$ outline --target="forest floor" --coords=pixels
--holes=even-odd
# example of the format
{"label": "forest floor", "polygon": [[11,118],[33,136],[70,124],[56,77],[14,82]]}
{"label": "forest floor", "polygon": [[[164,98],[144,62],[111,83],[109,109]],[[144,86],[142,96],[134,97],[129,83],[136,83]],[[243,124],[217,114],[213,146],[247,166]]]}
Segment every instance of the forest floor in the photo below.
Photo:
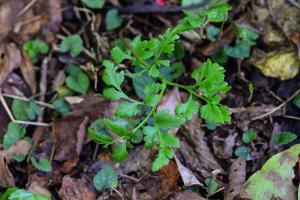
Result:
{"label": "forest floor", "polygon": [[[112,101],[102,96],[108,81],[101,77],[106,73],[102,62],[106,59],[111,60],[110,51],[115,46],[120,46],[139,35],[144,39],[150,39],[164,33],[169,28],[175,27],[185,15],[182,9],[203,9],[201,0],[144,0],[50,0],[14,0],[0,1],[0,179],[0,199],[5,199],[18,189],[14,189],[4,195],[8,188],[25,189],[20,192],[20,199],[34,199],[34,196],[25,198],[25,191],[55,199],[71,200],[120,199],[145,200],[167,199],[182,200],[221,199],[297,199],[297,189],[299,185],[299,161],[300,148],[297,144],[300,140],[300,77],[298,73],[300,65],[300,0],[220,1],[231,7],[223,22],[208,22],[193,30],[180,33],[180,38],[176,43],[176,56],[170,59],[175,64],[165,72],[173,82],[186,85],[194,84],[190,74],[209,58],[225,68],[225,80],[231,87],[227,94],[222,95],[222,104],[227,106],[232,118],[228,123],[213,123],[201,118],[197,112],[177,129],[171,133],[180,140],[180,148],[172,149],[172,159],[156,172],[150,170],[157,153],[157,148],[146,148],[142,139],[129,145],[124,160],[117,164],[114,146],[105,148],[95,142],[98,132],[91,136],[94,122],[104,117],[111,118],[122,100]],[[130,73],[134,70],[128,61],[119,64],[119,70],[128,70],[122,88],[131,100],[141,100],[140,91],[144,89],[147,77],[131,80]],[[174,114],[177,105],[186,101],[189,97],[185,89],[168,86],[156,111],[167,108]],[[241,35],[238,30],[251,30]],[[250,42],[241,44],[242,39]],[[258,171],[264,166],[265,172]]]}

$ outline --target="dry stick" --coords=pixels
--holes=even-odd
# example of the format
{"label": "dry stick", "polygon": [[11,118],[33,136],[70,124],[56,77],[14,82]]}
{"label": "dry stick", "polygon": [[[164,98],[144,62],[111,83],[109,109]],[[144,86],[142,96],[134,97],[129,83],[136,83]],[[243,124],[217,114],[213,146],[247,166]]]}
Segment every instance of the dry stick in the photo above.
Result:
{"label": "dry stick", "polygon": [[289,2],[298,8],[300,8],[300,4],[298,3],[294,0],[288,0]]}
{"label": "dry stick", "polygon": [[226,188],[224,187],[223,187],[219,189],[213,193],[212,193],[208,195],[207,194],[207,198],[208,198],[224,190]]}
{"label": "dry stick", "polygon": [[33,0],[23,8],[23,9],[16,15],[19,16],[23,14],[29,10],[34,4],[37,0]]}
{"label": "dry stick", "polygon": [[284,118],[286,118],[300,121],[300,117],[289,115],[283,115]]}
{"label": "dry stick", "polygon": [[122,200],[125,200],[122,195],[117,189],[113,188],[111,189],[116,192],[120,197]]}
{"label": "dry stick", "polygon": [[132,180],[136,182],[139,182],[140,180],[136,178],[129,176],[125,174],[119,174],[120,177],[126,178]]}
{"label": "dry stick", "polygon": [[300,89],[298,89],[295,93],[284,102],[270,111],[266,113],[256,117],[252,118],[251,121],[252,121],[256,120],[261,119],[270,115],[274,113],[279,110],[292,100],[294,97],[300,93]]}
{"label": "dry stick", "polygon": [[[31,101],[31,100],[25,97],[14,95],[9,94],[5,94],[1,93],[3,97],[5,97],[19,100],[26,101]],[[55,109],[53,105],[40,101],[34,101],[35,103],[41,106],[43,106],[51,109]]]}
{"label": "dry stick", "polygon": [[51,130],[52,128],[51,135],[51,139],[53,143],[52,145],[50,157],[50,162],[54,161],[53,160],[56,148],[57,141],[55,137],[55,127],[54,123],[51,123]]}
{"label": "dry stick", "polygon": [[[48,57],[45,57],[42,62],[41,69],[41,75],[39,87],[40,87],[40,94],[39,101],[41,102],[45,102],[45,97],[47,90],[47,77],[48,61]],[[42,108],[41,111],[42,111],[38,118],[39,123],[40,122],[43,121],[44,112],[44,108]]]}
{"label": "dry stick", "polygon": [[50,126],[50,124],[39,122],[33,122],[27,121],[15,120],[6,102],[2,93],[2,90],[0,90],[0,102],[1,102],[3,106],[10,118],[12,122],[19,124],[29,125],[40,126]]}

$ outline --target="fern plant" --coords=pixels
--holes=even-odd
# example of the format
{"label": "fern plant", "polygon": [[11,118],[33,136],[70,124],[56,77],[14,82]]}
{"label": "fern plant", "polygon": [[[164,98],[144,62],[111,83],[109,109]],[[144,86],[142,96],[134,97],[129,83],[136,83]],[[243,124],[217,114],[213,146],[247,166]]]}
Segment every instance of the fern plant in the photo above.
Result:
{"label": "fern plant", "polygon": [[[220,124],[230,122],[230,114],[226,106],[221,104],[221,95],[226,94],[231,87],[224,80],[224,68],[208,59],[198,68],[192,72],[191,76],[194,80],[194,84],[190,85],[184,85],[171,81],[163,72],[163,68],[172,66],[174,52],[176,43],[180,37],[180,33],[184,31],[189,31],[201,27],[210,22],[223,22],[228,17],[228,11],[232,8],[226,3],[220,5],[195,11],[191,11],[185,12],[186,16],[175,28],[169,28],[162,35],[148,40],[144,40],[139,36],[130,41],[125,41],[126,47],[115,46],[110,53],[112,60],[104,60],[103,63],[104,68],[103,81],[106,85],[103,92],[104,97],[112,101],[122,100],[115,112],[113,119],[106,118],[97,120],[88,128],[89,136],[96,142],[106,147],[112,146],[113,152],[113,157],[116,162],[122,162],[128,155],[127,150],[133,147],[133,143],[140,143],[142,140],[147,148],[157,147],[158,153],[152,165],[152,170],[156,171],[165,166],[174,155],[172,148],[179,148],[180,144],[178,138],[171,134],[171,131],[179,127],[187,121],[191,119],[194,113],[200,111],[200,117],[212,123]],[[187,101],[178,105],[174,115],[168,110],[156,111],[166,91],[169,87],[177,87],[187,92],[190,95]],[[122,88],[125,78],[134,80],[141,79],[146,76],[152,80],[145,85],[139,99],[134,99],[128,96]],[[132,70],[127,70],[118,66],[125,61],[127,66],[130,63]]]}

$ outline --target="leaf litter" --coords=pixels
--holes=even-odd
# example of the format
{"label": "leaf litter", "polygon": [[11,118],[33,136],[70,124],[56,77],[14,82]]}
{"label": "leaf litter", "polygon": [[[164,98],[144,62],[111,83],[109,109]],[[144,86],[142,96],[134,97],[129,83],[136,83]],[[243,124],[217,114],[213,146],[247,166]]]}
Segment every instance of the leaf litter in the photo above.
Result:
{"label": "leaf litter", "polygon": [[[232,21],[218,24],[209,22],[199,29],[182,33],[183,37],[175,45],[176,51],[171,60],[176,60],[176,70],[167,66],[161,71],[157,72],[158,66],[153,66],[149,77],[138,77],[131,82],[129,77],[136,73],[131,66],[137,64],[129,61],[135,56],[125,49],[126,44],[116,40],[130,38],[141,33],[143,40],[154,36],[179,22],[181,5],[186,5],[187,1],[150,1],[146,4],[129,1],[97,1],[97,7],[89,1],[80,2],[42,1],[25,1],[13,0],[8,2],[0,2],[0,87],[7,106],[0,105],[0,136],[1,140],[0,161],[0,196],[9,186],[27,190],[17,190],[11,195],[41,195],[55,199],[200,199],[232,199],[239,198],[262,199],[295,199],[299,182],[296,169],[298,153],[299,113],[299,109],[292,102],[291,98],[299,86],[299,41],[297,36],[299,28],[298,1],[259,1],[229,2],[232,8],[227,17]],[[153,125],[157,122],[165,129],[187,120],[182,126],[169,132],[180,139],[172,140],[174,147],[180,142],[180,149],[170,148],[165,155],[176,154],[175,158],[165,163],[159,172],[151,172],[152,165],[158,151],[167,150],[158,145],[158,149],[150,150],[141,145],[143,138],[131,140],[113,136],[117,144],[126,144],[127,159],[120,163],[113,162],[114,153],[111,148],[95,144],[89,136],[88,129],[96,119],[107,117],[114,123],[131,127],[148,109],[128,113],[124,112],[133,101],[136,108],[140,108],[139,100],[144,100],[143,86],[155,81],[157,73],[162,73],[166,80],[172,79],[177,84],[165,91],[157,110],[162,112],[148,118],[147,125]],[[223,104],[229,105],[232,119],[230,123],[223,125],[209,121],[210,113],[200,115],[197,111],[202,107],[213,108],[212,104],[206,105],[208,99],[201,102],[184,91],[192,91],[193,80],[189,77],[192,71],[202,71],[198,68],[209,56],[212,62],[222,64],[226,71],[225,78],[232,88],[227,95],[221,95]],[[7,134],[10,112],[18,119],[20,110],[25,121],[26,135]],[[115,72],[110,74],[110,79],[100,79],[106,72],[101,63],[115,44],[119,47],[111,56],[118,65]],[[103,90],[126,98],[113,103],[101,96]],[[104,84],[110,84],[115,74],[124,70],[122,85],[109,85],[109,91]],[[47,50],[24,45],[38,40],[48,46]],[[209,85],[203,84],[197,92],[209,99]],[[186,118],[180,121],[173,119],[174,124],[168,124],[166,119],[175,114]],[[254,129],[257,137],[245,139],[243,132]],[[207,13],[209,19],[218,21],[225,16]],[[107,130],[97,127],[95,134],[105,137]],[[208,28],[215,24],[218,30],[211,38]],[[247,158],[233,153],[242,147]],[[25,98],[27,103],[15,103],[18,98]],[[125,121],[119,118],[133,115],[132,119]],[[169,65],[168,60],[159,60],[161,65]],[[227,121],[223,114],[216,122]],[[215,184],[211,188],[206,180],[212,180]],[[175,87],[184,83],[191,88]],[[71,43],[75,34],[77,42],[75,46]],[[43,65],[42,58],[47,59],[47,65]],[[221,12],[229,8],[225,6],[217,12]],[[33,127],[47,123],[47,127]],[[107,165],[112,166],[111,170],[104,170]],[[192,1],[198,6],[203,1]],[[199,116],[207,116],[206,120],[201,120]],[[16,137],[7,143],[10,136]],[[149,42],[149,48],[156,44]],[[190,12],[190,20],[195,19]],[[250,92],[250,83],[254,87]],[[171,53],[162,58],[167,59]],[[120,114],[114,116],[115,111]],[[219,78],[220,73],[214,77]]]}

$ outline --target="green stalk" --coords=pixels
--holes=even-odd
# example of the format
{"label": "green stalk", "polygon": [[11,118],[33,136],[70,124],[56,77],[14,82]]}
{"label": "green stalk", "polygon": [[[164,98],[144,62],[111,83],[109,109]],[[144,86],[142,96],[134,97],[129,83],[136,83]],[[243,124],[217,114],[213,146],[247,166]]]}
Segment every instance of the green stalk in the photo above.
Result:
{"label": "green stalk", "polygon": [[190,94],[195,96],[207,102],[208,101],[205,97],[200,95],[191,89],[190,90],[190,86],[186,86],[176,83],[167,81],[167,80],[162,79],[162,82],[163,80],[166,84],[171,86],[180,88],[185,90],[189,92]]}
{"label": "green stalk", "polygon": [[167,82],[163,81],[162,86],[162,87],[161,91],[159,95],[159,99],[158,103],[154,106],[153,107],[150,112],[144,119],[141,123],[132,130],[133,134],[135,132],[144,125],[151,116],[156,111],[158,104],[159,104],[166,89],[167,84],[165,83]]}

